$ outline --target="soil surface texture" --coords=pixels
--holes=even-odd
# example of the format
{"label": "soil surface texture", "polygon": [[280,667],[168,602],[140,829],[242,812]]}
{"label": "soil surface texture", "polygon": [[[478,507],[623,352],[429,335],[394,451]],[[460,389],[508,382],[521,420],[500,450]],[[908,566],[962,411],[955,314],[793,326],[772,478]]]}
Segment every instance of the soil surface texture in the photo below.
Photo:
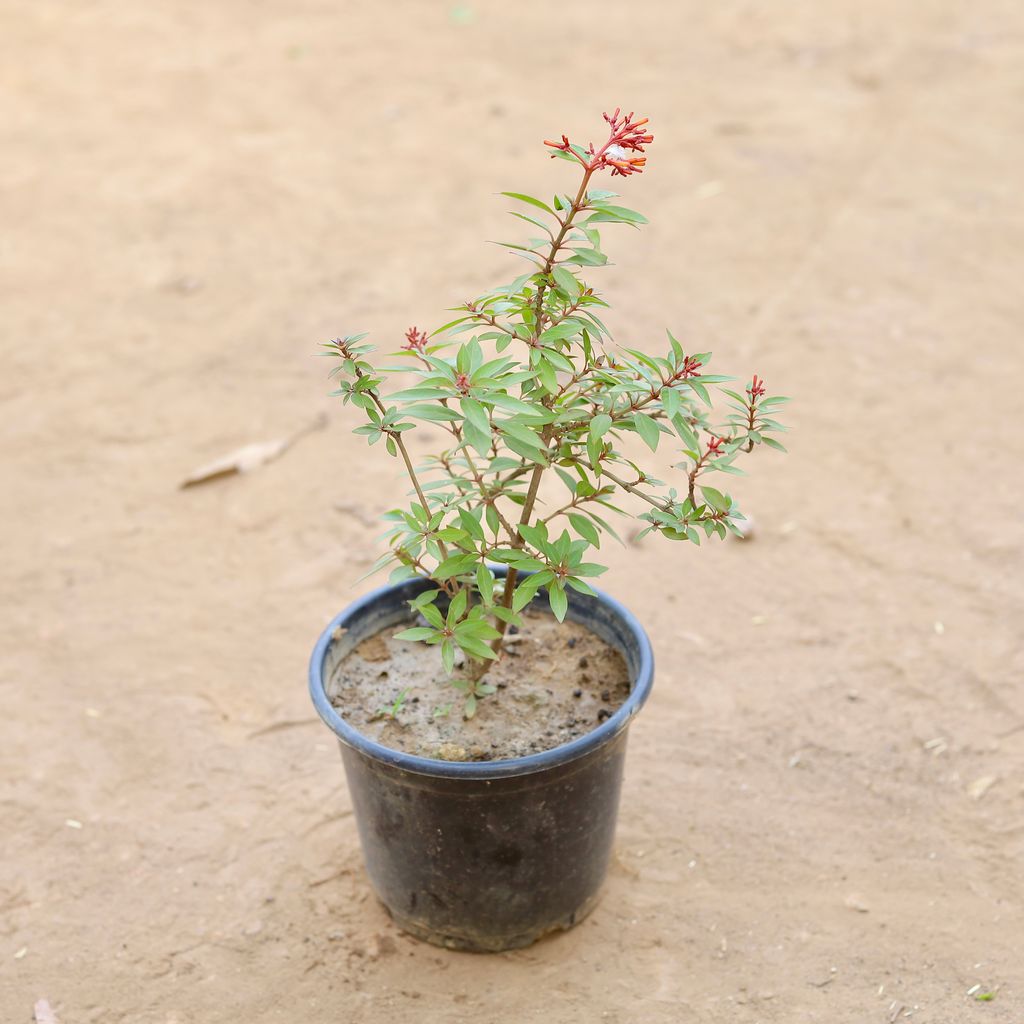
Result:
{"label": "soil surface texture", "polygon": [[[64,1024],[1022,1024],[1024,1012],[1024,433],[1019,428],[1024,367],[1024,7],[1019,0],[687,0],[356,3],[352,0],[0,0],[0,1022],[29,1024],[41,998]],[[359,581],[380,552],[381,513],[405,500],[402,466],[352,433],[354,412],[330,397],[320,342],[368,329],[386,360],[410,326],[439,327],[451,307],[524,272],[522,261],[485,240],[529,237],[502,189],[549,197],[575,181],[571,165],[549,158],[543,139],[595,140],[615,105],[651,117],[645,172],[613,184],[651,224],[602,232],[612,265],[587,276],[613,307],[601,315],[621,344],[660,354],[668,327],[690,352],[714,351],[714,368],[789,395],[787,454],[757,452],[747,477],[721,478],[754,524],[750,539],[693,546],[648,538],[603,546],[601,588],[636,612],[651,636],[658,668],[651,698],[631,726],[615,852],[602,901],[580,927],[519,952],[487,957],[441,951],[400,935],[370,893],[336,741],[314,712],[306,688],[308,656],[326,623],[379,580]],[[179,490],[191,472],[247,445],[295,441],[250,472]],[[414,461],[435,450],[441,431],[411,434]]]}
{"label": "soil surface texture", "polygon": [[497,688],[495,694],[478,699],[474,716],[464,720],[465,694],[451,687],[441,664],[439,647],[393,639],[399,625],[362,642],[337,668],[327,686],[335,708],[358,732],[386,746],[419,756],[455,761],[481,761],[521,757],[556,747],[587,734],[622,706],[631,689],[628,670],[622,655],[586,628],[574,622],[558,623],[551,615],[527,611],[521,630],[506,637],[504,656],[487,672],[484,682]]}

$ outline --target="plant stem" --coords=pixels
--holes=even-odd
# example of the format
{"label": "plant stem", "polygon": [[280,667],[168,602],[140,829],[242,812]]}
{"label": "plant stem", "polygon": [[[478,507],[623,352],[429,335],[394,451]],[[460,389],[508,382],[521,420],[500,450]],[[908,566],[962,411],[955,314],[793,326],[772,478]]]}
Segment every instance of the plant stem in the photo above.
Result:
{"label": "plant stem", "polygon": [[538,337],[542,331],[543,321],[542,309],[544,296],[547,286],[546,280],[554,265],[563,242],[571,227],[573,220],[585,201],[587,185],[594,171],[588,166],[585,172],[576,196],[558,234],[553,240],[547,259],[541,272],[544,279],[539,286],[534,308],[535,314],[535,322],[533,335],[530,341],[531,347],[535,347]]}
{"label": "plant stem", "polygon": [[[537,295],[534,305],[534,328],[528,343],[531,347],[536,347],[544,324],[543,302],[547,286],[547,279],[554,266],[563,242],[570,230],[575,216],[585,205],[587,187],[594,170],[587,166],[575,198],[561,226],[559,233],[554,237],[542,271],[542,280],[538,286]],[[529,525],[535,506],[542,476],[549,467],[546,463],[536,465],[533,470],[518,525]],[[500,606],[507,609],[511,608],[518,572],[514,567],[509,566]],[[500,654],[508,624],[502,619],[495,619],[499,635],[490,645],[496,654]],[[512,544],[513,549],[522,549],[526,542],[517,532],[513,537]],[[543,441],[546,448],[549,444],[553,431],[546,428],[543,434]],[[549,396],[542,401],[545,406],[550,407],[554,396]]]}
{"label": "plant stem", "polygon": [[[429,515],[429,507],[407,449],[402,439],[400,432],[387,432],[394,441],[401,454],[410,478],[425,514]],[[371,388],[366,391],[383,415],[385,415],[387,410],[376,391]],[[439,538],[436,543],[443,559],[448,559],[447,547]],[[357,379],[363,379],[364,375],[356,366],[355,375]]]}
{"label": "plant stem", "polygon": [[[619,478],[606,468],[602,466],[601,473],[606,476],[629,493],[633,494],[659,510],[668,513],[672,511],[672,505],[668,502],[660,502],[642,491],[637,486]],[[595,468],[591,465],[589,468],[596,474]]]}

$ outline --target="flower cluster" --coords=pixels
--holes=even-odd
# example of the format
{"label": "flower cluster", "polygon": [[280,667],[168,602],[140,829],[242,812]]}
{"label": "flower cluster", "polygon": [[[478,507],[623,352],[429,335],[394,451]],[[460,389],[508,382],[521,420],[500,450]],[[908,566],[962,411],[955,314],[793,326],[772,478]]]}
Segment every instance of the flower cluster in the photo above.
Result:
{"label": "flower cluster", "polygon": [[406,343],[401,347],[405,350],[413,351],[422,353],[425,349],[429,335],[424,331],[420,332],[414,325],[405,332]]}
{"label": "flower cluster", "polygon": [[766,394],[765,383],[763,380],[759,380],[758,375],[754,374],[751,387],[746,389],[752,400],[755,401]]}
{"label": "flower cluster", "polygon": [[701,376],[700,369],[702,365],[702,361],[698,358],[694,356],[687,356],[683,364],[678,373],[679,379],[688,379]]}
{"label": "flower cluster", "polygon": [[645,153],[644,146],[654,141],[654,136],[645,130],[649,118],[643,118],[634,122],[634,112],[623,115],[617,107],[612,115],[604,112],[603,116],[609,127],[609,137],[599,150],[592,143],[585,149],[573,145],[564,133],[561,142],[544,141],[545,145],[576,158],[590,173],[610,167],[612,176],[628,176],[635,173],[641,173],[646,163],[646,156],[630,156],[631,153]]}

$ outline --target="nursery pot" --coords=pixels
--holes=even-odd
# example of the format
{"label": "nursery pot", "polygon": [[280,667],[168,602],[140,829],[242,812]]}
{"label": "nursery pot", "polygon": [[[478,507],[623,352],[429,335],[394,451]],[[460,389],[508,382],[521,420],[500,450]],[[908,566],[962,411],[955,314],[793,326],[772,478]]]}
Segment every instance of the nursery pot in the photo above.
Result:
{"label": "nursery pot", "polygon": [[585,626],[624,655],[632,688],[624,705],[587,735],[548,751],[519,758],[484,762],[451,762],[415,756],[387,748],[356,731],[330,703],[331,683],[347,655],[365,639],[409,620],[408,601],[430,584],[414,579],[374,591],[348,607],[328,625],[315,647],[310,664],[310,693],[320,717],[338,737],[368,874],[380,900],[403,931],[448,948],[485,952],[525,947],[549,932],[570,928],[595,906],[611,855],[629,723],[649,695],[653,679],[653,657],[649,640],[635,616],[604,593],[591,598],[571,591],[567,617]]}

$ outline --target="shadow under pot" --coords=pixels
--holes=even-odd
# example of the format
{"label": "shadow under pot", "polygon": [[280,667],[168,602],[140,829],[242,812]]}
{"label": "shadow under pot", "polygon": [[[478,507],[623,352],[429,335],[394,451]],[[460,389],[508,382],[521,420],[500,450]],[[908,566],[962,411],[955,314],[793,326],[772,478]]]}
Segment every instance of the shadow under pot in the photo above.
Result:
{"label": "shadow under pot", "polygon": [[[430,585],[424,580],[411,580],[378,589],[351,605],[327,626],[315,647],[310,664],[310,692],[319,715],[338,738],[368,874],[377,895],[399,927],[422,940],[453,949],[494,952],[527,946],[548,933],[570,928],[584,918],[596,904],[611,856],[629,724],[650,693],[654,670],[652,649],[642,626],[626,608],[603,593],[591,598],[570,591],[567,618],[584,626],[622,654],[629,672],[630,695],[613,715],[584,736],[544,752],[512,759],[481,762],[453,762],[416,756],[385,747],[355,730],[331,704],[330,681],[343,672],[345,659],[362,641],[409,621],[408,601]],[[530,607],[544,607],[541,594]]]}

